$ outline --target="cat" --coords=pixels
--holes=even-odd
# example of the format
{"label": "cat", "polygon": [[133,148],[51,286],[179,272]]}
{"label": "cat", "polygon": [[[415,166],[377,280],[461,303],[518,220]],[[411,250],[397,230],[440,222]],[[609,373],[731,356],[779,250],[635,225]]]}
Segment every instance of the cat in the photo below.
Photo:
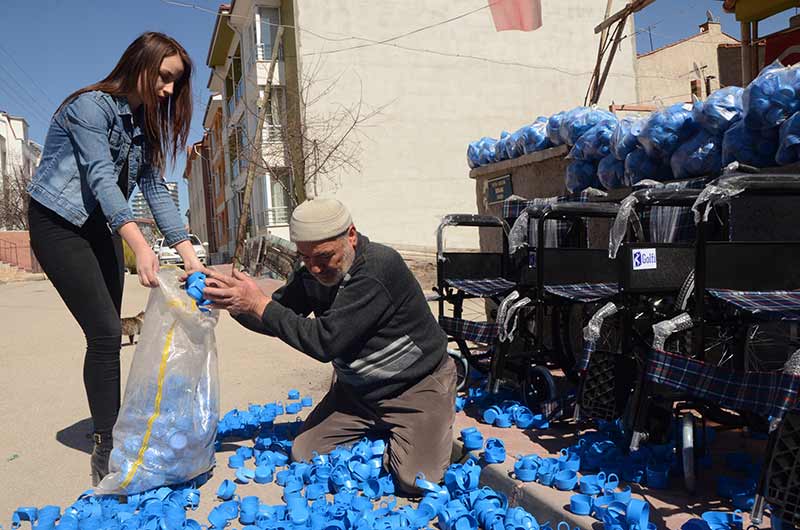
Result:
{"label": "cat", "polygon": [[134,343],[134,336],[140,334],[144,320],[145,311],[141,311],[135,317],[125,317],[121,318],[121,327],[123,336],[128,336],[130,345]]}

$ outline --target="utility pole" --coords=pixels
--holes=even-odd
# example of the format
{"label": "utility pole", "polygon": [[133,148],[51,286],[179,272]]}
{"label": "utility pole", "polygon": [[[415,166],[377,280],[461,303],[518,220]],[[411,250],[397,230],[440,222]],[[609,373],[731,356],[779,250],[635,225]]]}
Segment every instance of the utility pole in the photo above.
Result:
{"label": "utility pole", "polygon": [[245,188],[243,194],[243,202],[238,222],[236,244],[232,262],[234,267],[241,265],[246,233],[247,221],[250,212],[252,192],[256,169],[256,160],[263,159],[262,152],[262,137],[263,129],[269,107],[274,72],[278,57],[284,31],[284,26],[279,26],[274,43],[263,96],[258,102],[259,112],[254,141],[251,145],[250,152],[251,156],[248,166]]}

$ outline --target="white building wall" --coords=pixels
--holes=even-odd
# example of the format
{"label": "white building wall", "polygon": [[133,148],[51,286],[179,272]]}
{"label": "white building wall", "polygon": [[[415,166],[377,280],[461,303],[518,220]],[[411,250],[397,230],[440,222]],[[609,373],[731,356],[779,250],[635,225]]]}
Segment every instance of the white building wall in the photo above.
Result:
{"label": "white building wall", "polygon": [[[513,131],[536,118],[582,104],[596,57],[599,37],[592,29],[605,17],[606,2],[581,0],[542,1],[544,27],[534,32],[495,31],[488,7],[457,20],[388,43],[333,53],[337,50],[370,43],[363,40],[328,40],[300,31],[298,54],[304,74],[318,67],[316,90],[329,87],[331,80],[340,79],[333,88],[308,114],[312,116],[332,112],[341,105],[352,106],[363,96],[364,110],[386,106],[356,137],[360,140],[360,172],[343,171],[339,178],[325,182],[321,195],[334,195],[350,207],[358,228],[376,240],[397,245],[433,247],[435,230],[443,214],[459,212],[477,213],[475,183],[467,177],[466,151],[468,143],[483,136],[498,137],[502,130]],[[374,40],[384,39],[486,5],[485,0],[473,0],[455,3],[412,0],[401,2],[377,2],[369,0],[295,0],[296,25],[331,39],[358,36]],[[602,104],[636,102],[634,37],[623,40],[601,99]],[[623,7],[626,0],[614,0],[613,12]],[[634,33],[632,19],[626,33]],[[487,60],[452,56],[476,56]]]}

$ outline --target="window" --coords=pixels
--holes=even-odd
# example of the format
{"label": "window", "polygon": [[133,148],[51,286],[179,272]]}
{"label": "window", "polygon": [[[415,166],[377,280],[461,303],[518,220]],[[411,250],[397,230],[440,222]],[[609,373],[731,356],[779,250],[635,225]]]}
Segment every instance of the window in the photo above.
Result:
{"label": "window", "polygon": [[266,116],[264,133],[266,141],[271,142],[279,142],[283,140],[283,131],[285,111],[285,92],[284,87],[273,86],[270,95],[270,103],[271,107]]}
{"label": "window", "polygon": [[276,36],[278,27],[280,24],[280,16],[278,8],[273,8],[259,7],[260,31],[260,37],[261,41],[257,47],[259,52],[258,59],[268,61],[272,54],[272,49]]}

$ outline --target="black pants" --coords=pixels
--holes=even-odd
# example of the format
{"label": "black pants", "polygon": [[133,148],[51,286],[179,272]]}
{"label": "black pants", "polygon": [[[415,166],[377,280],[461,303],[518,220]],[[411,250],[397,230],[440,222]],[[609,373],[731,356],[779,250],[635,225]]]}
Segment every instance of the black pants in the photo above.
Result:
{"label": "black pants", "polygon": [[34,200],[30,200],[29,219],[31,246],[41,266],[83,331],[87,344],[83,374],[85,387],[95,432],[106,433],[112,431],[120,406],[120,358],[121,336],[120,315],[124,278],[124,257],[120,235],[111,233],[99,205],[82,227],[76,227]]}

